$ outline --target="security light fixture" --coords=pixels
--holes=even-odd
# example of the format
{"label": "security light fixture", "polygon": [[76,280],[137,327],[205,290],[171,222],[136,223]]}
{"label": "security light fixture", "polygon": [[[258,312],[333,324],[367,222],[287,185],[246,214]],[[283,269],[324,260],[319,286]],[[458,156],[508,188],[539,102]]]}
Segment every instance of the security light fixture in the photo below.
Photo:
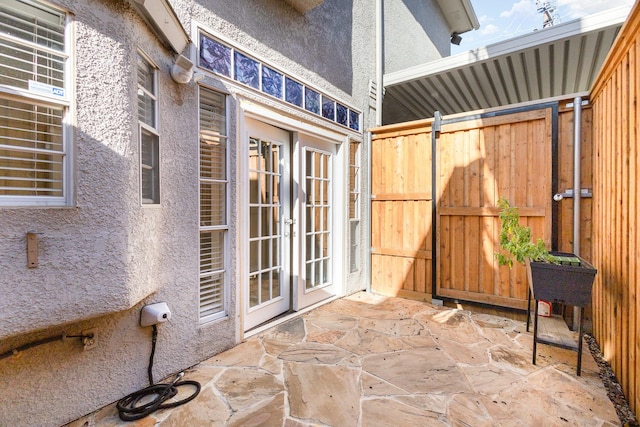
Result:
{"label": "security light fixture", "polygon": [[455,45],[460,45],[462,38],[457,32],[453,32],[451,35],[451,43]]}
{"label": "security light fixture", "polygon": [[189,59],[182,55],[179,55],[173,65],[171,69],[171,75],[174,81],[181,84],[185,84],[190,82],[193,76],[194,72],[194,64]]}

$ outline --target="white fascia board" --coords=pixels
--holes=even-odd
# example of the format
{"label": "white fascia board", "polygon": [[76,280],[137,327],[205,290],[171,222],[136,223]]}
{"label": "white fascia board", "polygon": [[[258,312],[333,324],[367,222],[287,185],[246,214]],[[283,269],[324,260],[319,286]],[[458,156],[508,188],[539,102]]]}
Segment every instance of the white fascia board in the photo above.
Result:
{"label": "white fascia board", "polygon": [[470,0],[436,0],[452,33],[456,33],[460,34],[469,31],[479,29],[480,25]]}
{"label": "white fascia board", "polygon": [[152,27],[158,36],[172,48],[174,52],[179,54],[183,51],[190,41],[189,36],[181,24],[173,9],[167,0],[134,0],[134,2],[143,15],[143,16]]}
{"label": "white fascia board", "polygon": [[542,45],[549,44],[562,39],[589,32],[622,25],[628,16],[631,6],[627,5],[607,10],[600,13],[559,24],[521,36],[483,47],[440,59],[413,67],[384,75],[385,87],[403,83],[441,72],[467,66],[474,63],[479,62]]}

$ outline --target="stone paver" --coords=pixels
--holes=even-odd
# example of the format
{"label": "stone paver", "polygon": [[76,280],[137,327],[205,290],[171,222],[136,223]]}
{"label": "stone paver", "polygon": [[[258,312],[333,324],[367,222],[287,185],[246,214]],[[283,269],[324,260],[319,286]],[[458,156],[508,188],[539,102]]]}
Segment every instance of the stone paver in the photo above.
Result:
{"label": "stone paver", "polygon": [[257,335],[228,351],[212,357],[187,371],[185,378],[200,381],[203,390],[195,400],[177,408],[159,411],[144,419],[131,423],[120,422],[114,404],[71,423],[69,427],[92,426],[273,426],[296,427],[325,426],[579,426],[615,426],[621,424],[599,378],[597,365],[585,347],[581,378],[575,375],[576,352],[543,345],[538,345],[538,365],[531,365],[532,334],[525,332],[524,323],[500,317],[435,306],[426,303],[361,293],[333,302]]}

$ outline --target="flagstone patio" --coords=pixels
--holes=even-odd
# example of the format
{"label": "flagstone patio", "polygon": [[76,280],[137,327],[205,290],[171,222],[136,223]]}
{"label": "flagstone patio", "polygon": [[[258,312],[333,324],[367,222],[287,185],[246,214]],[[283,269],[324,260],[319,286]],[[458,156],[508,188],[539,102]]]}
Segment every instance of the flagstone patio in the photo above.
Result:
{"label": "flagstone patio", "polygon": [[92,426],[283,426],[287,427],[322,426],[612,426],[621,425],[598,374],[598,367],[585,345],[581,377],[575,376],[576,352],[545,345],[538,345],[537,365],[531,365],[532,334],[525,332],[524,322],[402,299],[359,293],[330,303],[250,338],[232,349],[204,361],[186,372],[185,378],[200,381],[203,389],[196,399],[180,407],[159,411],[144,419],[128,423],[119,420],[114,404],[71,423],[69,427]]}

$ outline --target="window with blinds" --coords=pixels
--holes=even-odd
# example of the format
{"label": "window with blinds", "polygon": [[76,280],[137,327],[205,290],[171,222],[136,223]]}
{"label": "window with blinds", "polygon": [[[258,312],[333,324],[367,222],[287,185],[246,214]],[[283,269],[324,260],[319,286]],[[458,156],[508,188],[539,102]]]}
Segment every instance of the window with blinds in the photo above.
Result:
{"label": "window with blinds", "polygon": [[0,6],[0,204],[16,206],[63,206],[71,203],[71,157],[67,126],[65,120],[69,108],[66,65],[70,59],[65,33],[68,18],[64,12],[34,0],[3,0]]}
{"label": "window with blinds", "polygon": [[200,185],[200,265],[199,312],[201,324],[227,315],[227,282],[225,249],[228,230],[227,211],[227,125],[226,96],[201,86],[200,91],[200,139],[199,143]]}
{"label": "window with blinds", "polygon": [[159,154],[159,138],[157,118],[157,99],[156,68],[142,55],[138,52],[137,61],[138,101],[138,114],[141,168],[140,172],[141,196],[143,204],[160,204]]}

